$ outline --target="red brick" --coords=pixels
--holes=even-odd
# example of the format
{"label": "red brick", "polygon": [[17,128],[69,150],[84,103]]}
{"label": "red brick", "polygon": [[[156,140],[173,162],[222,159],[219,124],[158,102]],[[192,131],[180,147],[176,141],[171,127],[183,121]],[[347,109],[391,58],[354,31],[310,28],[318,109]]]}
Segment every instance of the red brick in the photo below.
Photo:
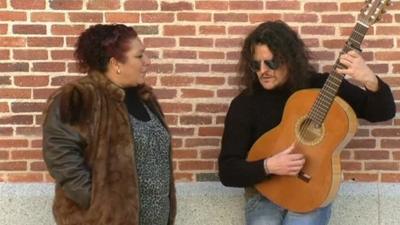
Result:
{"label": "red brick", "polygon": [[63,62],[44,62],[42,63],[33,63],[33,66],[32,71],[39,72],[61,72],[65,71],[65,63]]}
{"label": "red brick", "polygon": [[172,141],[172,146],[175,150],[175,148],[179,148],[182,147],[183,143],[182,139],[173,138]]}
{"label": "red brick", "polygon": [[0,124],[8,124],[19,125],[23,124],[25,125],[29,125],[33,123],[33,117],[30,115],[12,115],[10,116],[4,117],[4,116],[0,118]]}
{"label": "red brick", "polygon": [[255,26],[250,26],[246,25],[248,26],[232,26],[228,28],[228,34],[235,35],[246,35],[248,34],[255,29]]}
{"label": "red brick", "polygon": [[200,156],[201,154],[200,158],[203,159],[214,159],[218,158],[220,151],[219,149],[202,149],[204,150],[200,150]]}
{"label": "red brick", "polygon": [[12,162],[0,162],[0,170],[11,171],[16,171],[27,170],[27,164],[26,162],[14,161]]}
{"label": "red brick", "polygon": [[323,43],[322,46],[327,48],[334,49],[343,48],[343,47],[345,44],[345,40],[330,39],[328,40],[323,40],[322,43]]}
{"label": "red brick", "polygon": [[183,1],[177,2],[163,2],[165,1],[161,2],[161,10],[164,11],[180,11],[189,10],[193,10],[193,6],[192,3]]}
{"label": "red brick", "polygon": [[363,47],[366,48],[392,48],[394,47],[394,43],[393,39],[380,39],[378,40],[364,40],[363,43]]}
{"label": "red brick", "polygon": [[382,139],[381,142],[381,147],[384,148],[400,148],[400,140],[396,139]]}
{"label": "red brick", "polygon": [[1,12],[0,13],[0,21],[25,21],[27,20],[27,16],[26,12],[17,12],[7,11],[3,11]]}
{"label": "red brick", "polygon": [[189,25],[168,25],[164,26],[164,35],[169,36],[179,36],[194,35],[196,34],[196,30],[195,26]]}
{"label": "red brick", "polygon": [[171,127],[170,130],[172,134],[174,137],[181,136],[193,136],[194,134],[194,128],[186,128],[178,127],[180,128],[175,127]]}
{"label": "red brick", "polygon": [[374,182],[378,181],[378,174],[364,173],[349,173],[345,172],[344,175],[344,180],[351,180],[359,182]]}
{"label": "red brick", "polygon": [[81,0],[71,0],[67,1],[63,0],[53,0],[51,1],[50,2],[50,7],[51,9],[62,10],[77,10],[82,9],[83,3],[83,1]]}
{"label": "red brick", "polygon": [[57,89],[53,88],[45,88],[43,89],[34,89],[33,92],[33,98],[36,99],[48,99],[48,97]]}
{"label": "red brick", "polygon": [[14,160],[19,160],[26,159],[24,160],[35,159],[43,159],[43,154],[42,150],[14,150],[12,151],[11,152],[11,159]]}
{"label": "red brick", "polygon": [[49,82],[49,80],[48,76],[38,76],[34,75],[36,76],[18,76],[14,77],[14,83],[16,86],[27,87],[34,87],[47,86]]}
{"label": "red brick", "polygon": [[0,71],[5,72],[28,72],[29,70],[29,64],[27,63],[0,63]]}
{"label": "red brick", "polygon": [[146,14],[141,14],[141,16],[142,22],[149,23],[169,23],[173,22],[175,18],[173,13],[144,13]]}
{"label": "red brick", "polygon": [[139,11],[148,10],[156,10],[158,9],[158,5],[157,1],[149,0],[129,0],[125,2],[124,5],[125,10],[141,10]]}
{"label": "red brick", "polygon": [[210,69],[208,64],[176,64],[175,67],[175,72],[178,73],[184,73],[191,72],[189,73],[198,72],[209,72]]}
{"label": "red brick", "polygon": [[1,76],[0,79],[0,85],[11,85],[11,77],[9,76]]}
{"label": "red brick", "polygon": [[73,55],[74,51],[72,50],[54,50],[52,51],[51,52],[51,58],[55,60],[73,60],[75,59]]}
{"label": "red brick", "polygon": [[223,85],[225,82],[225,78],[223,77],[196,77],[195,83],[201,85],[218,85],[216,86]]}
{"label": "red brick", "polygon": [[207,10],[228,10],[228,6],[229,6],[227,1],[196,1],[195,5],[196,9]]}
{"label": "red brick", "polygon": [[390,86],[400,86],[400,77],[385,77],[383,78],[382,79]]}
{"label": "red brick", "polygon": [[33,9],[37,10],[38,9],[45,9],[46,5],[45,0],[36,0],[32,1],[20,0],[11,0],[11,6],[15,9],[29,9],[29,10]]}
{"label": "red brick", "polygon": [[10,88],[3,88],[1,89],[0,90],[0,98],[5,99],[9,98],[10,99],[21,99],[31,98],[31,91],[30,89]]}
{"label": "red brick", "polygon": [[140,16],[139,13],[129,13],[120,12],[116,13],[105,13],[105,22],[112,23],[139,23]]}
{"label": "red brick", "polygon": [[335,28],[330,26],[304,26],[302,27],[301,28],[301,33],[304,34],[322,35],[334,35],[335,33]]}
{"label": "red brick", "polygon": [[211,21],[211,13],[198,13],[180,12],[182,13],[178,13],[177,16],[178,21]]}
{"label": "red brick", "polygon": [[9,157],[9,151],[2,151],[4,150],[0,151],[0,159],[3,160],[7,160]]}
{"label": "red brick", "polygon": [[5,0],[0,0],[0,8],[7,8],[7,1]]}
{"label": "red brick", "polygon": [[6,60],[10,59],[10,51],[8,50],[0,50],[0,60]]}
{"label": "red brick", "polygon": [[237,64],[212,64],[211,67],[211,71],[213,72],[230,73],[235,73],[237,70]]}
{"label": "red brick", "polygon": [[163,58],[168,58],[185,59],[196,59],[196,51],[182,50],[164,50],[163,54]]}
{"label": "red brick", "polygon": [[331,2],[321,3],[323,2],[309,2],[304,4],[304,11],[320,12],[333,11],[338,11],[338,7],[337,3]]}
{"label": "red brick", "polygon": [[255,1],[229,1],[229,6],[230,10],[258,10],[263,9],[263,2]]}
{"label": "red brick", "polygon": [[269,21],[280,20],[282,19],[282,14],[274,13],[265,13],[257,14],[253,13],[249,15],[249,19],[250,23],[257,23]]}
{"label": "red brick", "polygon": [[0,148],[15,148],[24,147],[28,147],[28,141],[26,140],[17,139],[13,139],[1,140],[0,138]]}
{"label": "red brick", "polygon": [[8,103],[2,102],[0,102],[0,112],[9,112],[9,108]]}
{"label": "red brick", "polygon": [[179,169],[184,171],[187,170],[213,170],[214,168],[214,162],[212,161],[180,161],[179,164]]}
{"label": "red brick", "polygon": [[342,24],[347,23],[355,23],[355,18],[353,15],[349,14],[341,14],[339,15],[322,15],[321,17],[322,23],[333,23],[337,24],[338,23]]}
{"label": "red brick", "polygon": [[16,113],[21,112],[42,112],[44,108],[45,104],[45,103],[24,102],[15,102],[17,103],[12,103],[11,107],[12,111]]}
{"label": "red brick", "polygon": [[232,98],[236,96],[240,93],[238,89],[221,89],[217,90],[217,97],[221,97]]}
{"label": "red brick", "polygon": [[168,125],[173,126],[177,125],[178,120],[178,116],[174,115],[165,115],[165,119]]}
{"label": "red brick", "polygon": [[31,12],[31,21],[34,22],[64,22],[65,20],[65,15],[64,13],[48,12]]}
{"label": "red brick", "polygon": [[[347,37],[351,35],[354,29],[354,27],[341,27],[339,28],[340,32],[340,35],[343,36]],[[370,27],[367,32],[366,36],[370,36],[374,35],[374,28],[376,27]]]}
{"label": "red brick", "polygon": [[213,47],[213,39],[211,38],[180,38],[179,41],[179,46],[186,47]]}
{"label": "red brick", "polygon": [[341,160],[346,159],[350,159],[351,157],[351,152],[349,151],[344,150],[340,152],[340,159],[343,159]]}
{"label": "red brick", "polygon": [[145,46],[149,48],[170,47],[175,47],[176,43],[174,38],[144,38],[143,41]]}
{"label": "red brick", "polygon": [[376,140],[374,139],[352,139],[346,147],[347,148],[366,148],[370,149],[371,148],[375,148],[376,146]]}
{"label": "red brick", "polygon": [[233,47],[241,47],[243,43],[243,38],[218,38],[217,40],[216,38],[215,45],[217,47],[224,47],[228,48]]}
{"label": "red brick", "polygon": [[299,14],[284,14],[284,18],[283,16],[285,22],[296,22],[313,23],[317,23],[318,21],[318,15],[314,14],[306,13],[303,13]]}
{"label": "red brick", "polygon": [[41,139],[39,140],[32,140],[31,142],[31,146],[29,147],[36,148],[42,148],[42,140]]}
{"label": "red brick", "polygon": [[226,34],[225,27],[226,26],[214,26],[206,25],[204,26],[200,26],[199,28],[199,32],[200,34],[209,35],[222,35]]}
{"label": "red brick", "polygon": [[218,113],[227,112],[228,106],[227,104],[212,104],[200,103],[196,105],[196,110],[194,111],[199,112],[216,113]]}
{"label": "red brick", "polygon": [[184,98],[201,98],[214,97],[214,92],[210,90],[192,89],[181,89],[182,94],[181,97]]}
{"label": "red brick", "polygon": [[185,173],[178,172],[174,173],[174,178],[176,181],[183,182],[190,182],[194,181],[194,175],[191,173]]}
{"label": "red brick", "polygon": [[205,52],[199,51],[199,59],[224,59],[225,57],[224,53],[222,52]]}
{"label": "red brick", "polygon": [[53,25],[51,28],[51,33],[54,35],[78,35],[85,30],[85,29],[84,25]]}
{"label": "red brick", "polygon": [[175,150],[174,149],[173,154],[174,159],[190,159],[197,158],[197,151],[195,150]]}
{"label": "red brick", "polygon": [[19,49],[15,49],[17,50],[13,50],[13,58],[17,60],[44,60],[48,59],[48,54],[47,50],[33,49],[23,49],[25,50]]}
{"label": "red brick", "polygon": [[381,176],[381,181],[384,182],[392,182],[399,183],[400,181],[400,175],[398,172],[397,174],[393,173],[382,173]]}
{"label": "red brick", "polygon": [[238,61],[240,58],[241,53],[238,51],[234,51],[232,52],[227,52],[227,59],[229,60],[233,60]]}
{"label": "red brick", "polygon": [[181,115],[179,120],[181,125],[207,125],[212,123],[212,119],[211,116],[194,116],[190,115],[191,116],[185,116]]}
{"label": "red brick", "polygon": [[45,173],[44,176],[44,182],[51,183],[55,183],[55,180],[47,173]]}
{"label": "red brick", "polygon": [[320,45],[319,39],[313,38],[303,38],[303,41],[308,48],[317,47],[321,46]]}
{"label": "red brick", "polygon": [[354,151],[354,159],[361,160],[371,160],[369,159],[380,160],[389,159],[389,151],[380,150],[376,151],[375,150],[367,151],[361,150],[359,151]]}
{"label": "red brick", "polygon": [[61,37],[28,37],[28,46],[31,47],[62,47],[64,42],[63,38]]}
{"label": "red brick", "polygon": [[359,2],[355,2],[353,3],[341,3],[340,6],[340,11],[357,11],[357,12],[361,10],[363,8],[364,4],[364,3]]}
{"label": "red brick", "polygon": [[400,136],[400,129],[392,128],[377,128],[372,130],[372,136],[379,137],[396,137]]}
{"label": "red brick", "polygon": [[26,43],[26,39],[22,37],[6,37],[2,36],[4,37],[0,37],[0,47],[25,47]]}
{"label": "red brick", "polygon": [[46,34],[46,26],[44,25],[13,25],[13,33],[16,34]]}
{"label": "red brick", "polygon": [[42,182],[43,180],[43,174],[41,173],[9,173],[8,176],[8,181],[11,182]]}
{"label": "red brick", "polygon": [[172,73],[173,69],[173,65],[171,64],[157,64],[153,63],[153,65],[152,63],[148,69],[148,72],[163,73]]}
{"label": "red brick", "polygon": [[399,163],[397,162],[365,162],[365,170],[399,170]]}
{"label": "red brick", "polygon": [[223,133],[223,127],[199,127],[199,136],[210,136],[221,137]]}
{"label": "red brick", "polygon": [[45,163],[41,161],[42,162],[31,162],[30,165],[30,171],[47,171],[47,168]]}
{"label": "red brick", "polygon": [[341,168],[344,170],[348,171],[361,170],[362,168],[362,164],[359,162],[349,162],[341,161]]}
{"label": "red brick", "polygon": [[16,130],[16,135],[27,136],[40,136],[42,133],[42,128],[40,127],[17,127]]}
{"label": "red brick", "polygon": [[87,3],[87,9],[90,10],[115,10],[120,8],[121,7],[120,2],[122,1],[118,0],[106,0],[108,1],[102,0],[92,0],[88,2]]}
{"label": "red brick", "polygon": [[161,103],[162,108],[164,113],[178,113],[191,112],[192,110],[192,106],[191,104],[183,103]]}
{"label": "red brick", "polygon": [[220,142],[220,139],[214,138],[189,138],[185,140],[185,147],[192,147],[209,146],[219,146]]}
{"label": "red brick", "polygon": [[376,29],[376,34],[379,35],[389,35],[393,36],[394,35],[398,35],[396,36],[400,35],[400,27],[396,26],[378,26]]}
{"label": "red brick", "polygon": [[154,92],[158,99],[171,99],[176,98],[177,94],[177,90],[166,89],[162,89],[156,88],[158,89],[153,89]]}
{"label": "red brick", "polygon": [[335,53],[330,51],[326,51],[324,50],[322,51],[312,51],[311,54],[313,59],[318,60],[322,60],[333,61],[335,58]]}
{"label": "red brick", "polygon": [[[15,136],[13,135],[14,129],[11,127],[0,127],[0,136],[4,136],[2,137],[9,136]],[[1,150],[0,153],[0,159],[2,159],[1,156],[2,158],[1,154]]]}
{"label": "red brick", "polygon": [[7,34],[8,28],[8,24],[0,24],[0,34]]}
{"label": "red brick", "polygon": [[248,20],[248,15],[243,13],[215,13],[214,16],[214,22],[247,22]]}
{"label": "red brick", "polygon": [[265,7],[266,10],[300,10],[300,2],[294,1],[275,1],[273,2],[267,1]]}
{"label": "red brick", "polygon": [[399,61],[400,59],[400,51],[380,51],[375,53],[376,59],[376,60],[389,61]]}

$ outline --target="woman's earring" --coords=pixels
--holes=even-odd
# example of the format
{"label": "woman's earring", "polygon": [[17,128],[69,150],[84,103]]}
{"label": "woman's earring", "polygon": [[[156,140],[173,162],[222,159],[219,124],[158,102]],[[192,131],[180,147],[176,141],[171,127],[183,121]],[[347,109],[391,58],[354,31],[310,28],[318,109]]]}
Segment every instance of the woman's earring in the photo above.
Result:
{"label": "woman's earring", "polygon": [[120,74],[121,72],[119,68],[117,70],[117,74]]}

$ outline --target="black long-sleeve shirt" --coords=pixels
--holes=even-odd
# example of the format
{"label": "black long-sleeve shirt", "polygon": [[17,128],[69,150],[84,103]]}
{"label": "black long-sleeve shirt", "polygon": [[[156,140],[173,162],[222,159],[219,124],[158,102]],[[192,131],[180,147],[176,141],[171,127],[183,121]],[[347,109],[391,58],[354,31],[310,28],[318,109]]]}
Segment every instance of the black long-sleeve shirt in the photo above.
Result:
{"label": "black long-sleeve shirt", "polygon": [[[263,160],[252,162],[246,162],[247,154],[251,147],[258,138],[266,132],[277,126],[281,121],[285,104],[291,94],[288,90],[267,90],[260,88],[250,95],[243,92],[238,96],[232,100],[225,121],[225,126],[222,141],[222,149],[218,160],[219,164],[219,174],[221,182],[226,186],[243,187],[251,186],[265,179],[266,175],[263,164]],[[346,101],[354,110],[358,118],[362,118],[371,122],[384,121],[393,118],[396,112],[394,100],[390,89],[387,84],[378,78],[378,90],[374,92],[368,90],[364,90],[351,84],[344,79],[337,94]],[[310,88],[322,88],[329,74],[315,74],[311,77]]]}

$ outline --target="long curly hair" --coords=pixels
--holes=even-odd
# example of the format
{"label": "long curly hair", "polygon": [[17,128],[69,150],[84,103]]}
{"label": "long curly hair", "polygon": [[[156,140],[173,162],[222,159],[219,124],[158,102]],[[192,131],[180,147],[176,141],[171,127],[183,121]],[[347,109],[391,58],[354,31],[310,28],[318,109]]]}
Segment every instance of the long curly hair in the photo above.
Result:
{"label": "long curly hair", "polygon": [[107,67],[110,59],[113,57],[122,62],[126,61],[125,53],[130,49],[129,41],[137,37],[137,32],[131,27],[121,24],[106,25],[102,24],[97,24],[86,29],[79,37],[75,47],[74,55],[78,62],[79,70],[84,73],[95,70],[103,73],[107,71]]}
{"label": "long curly hair", "polygon": [[310,74],[316,71],[309,62],[310,54],[303,41],[299,37],[295,31],[290,28],[287,24],[280,20],[275,21],[269,21],[261,24],[245,38],[238,66],[239,77],[241,75],[241,86],[249,94],[262,87],[255,72],[251,70],[250,63],[253,59],[253,55],[255,50],[255,46],[259,44],[266,44],[274,56],[281,64],[285,64],[287,66],[288,80],[284,86],[293,92],[308,87]]}

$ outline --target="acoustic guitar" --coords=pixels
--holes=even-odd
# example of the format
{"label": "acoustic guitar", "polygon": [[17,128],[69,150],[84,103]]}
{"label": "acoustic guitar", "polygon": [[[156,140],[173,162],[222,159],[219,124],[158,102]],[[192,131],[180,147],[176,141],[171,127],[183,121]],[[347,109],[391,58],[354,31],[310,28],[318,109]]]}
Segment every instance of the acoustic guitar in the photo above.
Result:
{"label": "acoustic guitar", "polygon": [[[254,186],[258,192],[276,204],[291,211],[305,213],[327,205],[334,199],[340,186],[341,175],[340,164],[340,153],[356,132],[358,124],[354,111],[346,102],[336,95],[345,75],[336,73],[334,69],[346,67],[340,63],[338,58],[328,78],[321,89],[307,89],[298,91],[291,95],[286,103],[281,123],[276,127],[262,135],[254,144],[249,151],[246,161],[256,161],[270,157],[282,151],[295,143],[295,152],[304,154],[306,162],[298,176],[277,176],[273,175]],[[367,0],[365,6],[360,13],[355,26],[341,53],[356,50],[360,51],[361,43],[370,26],[380,19],[385,7],[390,4],[389,0]]]}

